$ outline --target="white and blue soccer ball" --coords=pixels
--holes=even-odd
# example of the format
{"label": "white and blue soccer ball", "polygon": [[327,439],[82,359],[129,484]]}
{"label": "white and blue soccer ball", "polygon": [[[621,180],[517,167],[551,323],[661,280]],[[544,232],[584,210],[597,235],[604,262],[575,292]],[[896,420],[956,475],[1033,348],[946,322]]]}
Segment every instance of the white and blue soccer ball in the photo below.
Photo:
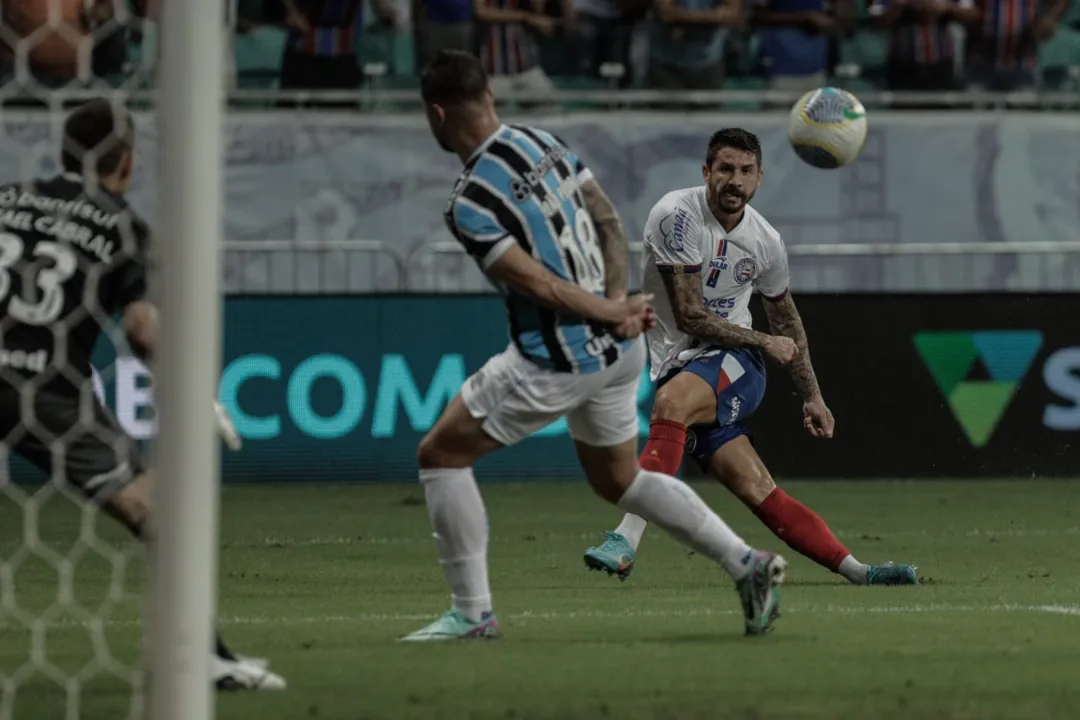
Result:
{"label": "white and blue soccer ball", "polygon": [[826,87],[813,90],[802,96],[790,111],[788,123],[788,134],[792,147],[800,158],[813,167],[824,169],[835,169],[856,160],[863,147],[867,136],[867,122],[865,108],[854,95],[842,89]]}

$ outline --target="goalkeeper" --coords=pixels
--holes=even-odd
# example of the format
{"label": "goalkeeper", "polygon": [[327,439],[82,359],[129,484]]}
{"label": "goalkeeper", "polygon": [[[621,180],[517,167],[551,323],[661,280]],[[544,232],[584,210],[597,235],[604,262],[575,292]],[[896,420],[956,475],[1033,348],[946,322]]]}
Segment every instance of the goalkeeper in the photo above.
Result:
{"label": "goalkeeper", "polygon": [[[135,444],[120,428],[113,415],[93,396],[90,357],[108,319],[118,314],[133,352],[146,361],[153,362],[158,330],[157,309],[146,299],[150,231],[123,199],[133,177],[134,122],[128,112],[97,99],[74,110],[65,121],[61,159],[64,172],[58,177],[0,187],[0,394],[0,441],[51,476],[61,487],[77,489],[146,543],[154,541],[150,503],[152,473],[144,465]],[[284,679],[267,670],[265,661],[234,656],[218,637],[211,679],[221,689],[283,689]],[[217,406],[219,428],[232,445],[237,439],[227,418]],[[215,417],[207,407],[207,420]]]}

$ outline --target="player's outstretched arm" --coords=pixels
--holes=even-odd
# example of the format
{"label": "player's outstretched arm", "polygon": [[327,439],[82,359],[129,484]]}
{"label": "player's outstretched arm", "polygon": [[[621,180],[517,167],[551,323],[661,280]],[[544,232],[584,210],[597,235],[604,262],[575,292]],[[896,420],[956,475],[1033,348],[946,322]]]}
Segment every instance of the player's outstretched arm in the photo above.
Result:
{"label": "player's outstretched arm", "polygon": [[599,184],[595,179],[590,179],[582,185],[582,193],[585,207],[592,220],[603,255],[605,270],[605,289],[607,297],[617,299],[626,298],[629,268],[629,251],[623,228],[613,205]]}
{"label": "player's outstretched arm", "polygon": [[551,272],[515,243],[487,268],[487,274],[515,292],[534,298],[542,304],[553,309],[616,325],[634,315],[634,307],[626,301],[597,296],[572,283],[566,281]]}
{"label": "player's outstretched arm", "polygon": [[788,366],[789,372],[802,399],[806,401],[821,395],[817,379],[810,358],[807,336],[798,310],[790,293],[785,293],[781,298],[774,300],[765,297],[764,304],[765,312],[772,333],[790,338],[796,344],[798,351],[797,356]]}
{"label": "player's outstretched arm", "polygon": [[775,339],[769,335],[735,325],[717,316],[705,307],[701,287],[701,279],[697,273],[661,273],[676,324],[678,330],[694,338],[703,344],[727,347],[755,347],[768,351]]}

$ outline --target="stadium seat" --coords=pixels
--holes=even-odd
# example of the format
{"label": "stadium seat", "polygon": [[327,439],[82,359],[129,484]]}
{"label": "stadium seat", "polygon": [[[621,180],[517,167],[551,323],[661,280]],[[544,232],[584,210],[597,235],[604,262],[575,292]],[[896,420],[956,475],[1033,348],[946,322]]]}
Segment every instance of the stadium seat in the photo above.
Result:
{"label": "stadium seat", "polygon": [[286,32],[280,28],[269,26],[260,26],[245,34],[237,34],[234,38],[233,47],[237,73],[241,74],[276,73],[280,72],[282,58],[287,38]]}
{"label": "stadium seat", "polygon": [[1080,67],[1080,32],[1067,27],[1059,27],[1053,38],[1039,47],[1039,64],[1043,71],[1044,81],[1048,88],[1062,91],[1077,90],[1077,82],[1070,69]]}

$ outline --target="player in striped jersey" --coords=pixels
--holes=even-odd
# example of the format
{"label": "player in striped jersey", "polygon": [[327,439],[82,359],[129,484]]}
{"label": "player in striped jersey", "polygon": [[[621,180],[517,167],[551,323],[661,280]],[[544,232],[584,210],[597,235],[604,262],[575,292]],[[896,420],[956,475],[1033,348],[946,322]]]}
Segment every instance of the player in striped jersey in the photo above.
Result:
{"label": "player in striped jersey", "polygon": [[480,457],[523,439],[560,417],[565,417],[586,477],[599,496],[666,529],[678,540],[722,565],[734,579],[744,609],[746,634],[768,633],[779,614],[779,587],[786,562],[777,555],[750,549],[692,490],[671,476],[640,469],[637,459],[637,390],[647,357],[641,334],[655,323],[650,296],[627,296],[628,250],[616,213],[591,173],[560,140],[539,129],[503,125],[498,119],[488,79],[478,59],[465,53],[441,51],[423,73],[421,88],[432,133],[443,149],[458,155],[465,164],[445,211],[449,229],[506,297],[511,344],[469,379],[419,446],[418,461],[439,558],[452,592],[452,610],[403,640],[418,641],[498,637],[499,627],[493,611],[487,571],[487,518],[471,467]]}

